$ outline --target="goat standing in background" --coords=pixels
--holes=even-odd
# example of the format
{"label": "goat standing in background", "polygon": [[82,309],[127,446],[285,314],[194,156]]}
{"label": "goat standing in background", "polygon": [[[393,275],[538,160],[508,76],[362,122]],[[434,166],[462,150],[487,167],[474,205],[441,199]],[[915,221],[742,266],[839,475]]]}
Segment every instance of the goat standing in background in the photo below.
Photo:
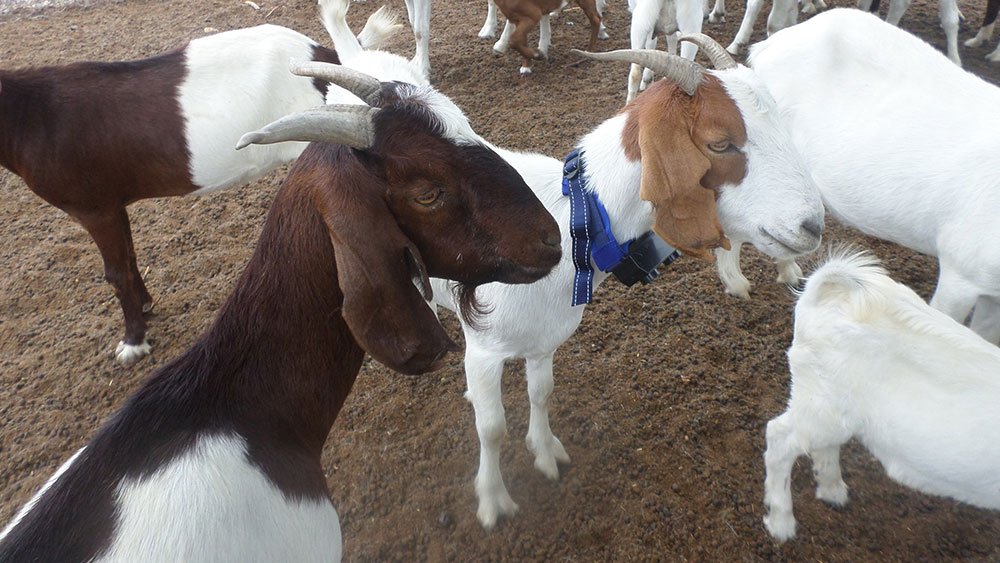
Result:
{"label": "goat standing in background", "polygon": [[792,510],[791,471],[797,457],[808,454],[813,460],[817,498],[838,506],[847,503],[848,489],[840,474],[839,448],[856,436],[882,464],[893,480],[927,493],[947,496],[984,508],[1000,508],[1000,350],[955,321],[931,307],[909,288],[892,280],[871,255],[863,254],[834,256],[810,276],[796,305],[794,336],[788,355],[792,389],[787,410],[766,425],[765,525],[771,535],[782,542],[795,536],[796,523]]}
{"label": "goat standing in background", "polygon": [[[630,45],[632,49],[656,49],[659,35],[665,35],[667,43],[667,51],[676,54],[678,50],[678,33],[687,34],[701,33],[705,6],[704,0],[628,0],[628,8],[632,15],[630,27]],[[631,102],[639,91],[645,90],[653,80],[653,71],[636,64],[632,64],[628,77],[626,103]],[[697,45],[685,41],[680,47],[680,56],[693,61],[697,53]]]}
{"label": "goat standing in background", "polygon": [[[154,303],[139,273],[126,206],[140,199],[205,193],[248,182],[296,158],[306,144],[292,143],[237,152],[232,148],[241,135],[289,113],[323,104],[328,85],[320,80],[291,75],[287,68],[290,58],[338,63],[337,53],[292,30],[271,24],[201,37],[176,50],[135,62],[86,62],[44,68],[0,71],[0,164],[21,177],[32,191],[79,222],[94,240],[103,258],[105,274],[122,307],[126,333],[114,352],[121,363],[130,364],[150,353],[144,315]],[[396,30],[392,19],[381,11],[372,16],[361,34],[369,48],[389,38]]]}
{"label": "goat standing in background", "polygon": [[[982,24],[976,35],[963,43],[968,47],[977,47],[992,39],[994,29],[997,17],[1000,12],[1000,0],[987,0],[986,10]],[[985,59],[990,62],[995,63],[1000,63],[1000,44],[996,49],[986,55]]]}
{"label": "goat standing in background", "polygon": [[458,107],[431,88],[381,82],[338,65],[304,64],[295,72],[338,84],[377,105],[324,106],[283,119],[240,140],[240,145],[289,141],[327,141],[309,145],[278,192],[250,261],[210,328],[189,350],[154,373],[84,448],[71,458],[0,534],[0,561],[101,562],[303,563],[340,561],[341,532],[320,459],[323,446],[367,353],[394,370],[417,375],[440,367],[447,351],[457,349],[424,301],[433,297],[428,276],[441,276],[459,282],[465,316],[475,309],[475,286],[489,282],[529,283],[545,276],[560,259],[559,228],[514,170],[476,136]]}
{"label": "goat standing in background", "polygon": [[[499,45],[506,40],[521,55],[523,61],[519,71],[522,76],[532,72],[531,65],[533,60],[546,58],[550,37],[549,14],[563,6],[564,0],[493,0],[498,8],[508,20],[502,38],[496,43]],[[598,37],[601,29],[601,14],[598,9],[596,0],[575,0],[590,22],[590,36],[588,44],[588,51],[595,51]],[[541,35],[539,43],[540,49],[533,49],[527,45],[527,35],[543,21],[545,33]],[[508,26],[513,26],[515,31],[508,33]],[[507,42],[503,44],[502,52],[506,51]],[[494,49],[500,51],[496,45]]]}

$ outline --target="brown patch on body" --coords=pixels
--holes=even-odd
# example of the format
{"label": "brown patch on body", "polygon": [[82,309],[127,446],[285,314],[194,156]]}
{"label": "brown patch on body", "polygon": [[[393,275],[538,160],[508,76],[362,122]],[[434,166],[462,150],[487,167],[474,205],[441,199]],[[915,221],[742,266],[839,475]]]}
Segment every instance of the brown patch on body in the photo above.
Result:
{"label": "brown patch on body", "polygon": [[745,145],[747,138],[746,128],[738,109],[717,78],[707,74],[693,96],[688,96],[675,84],[666,80],[657,81],[624,110],[628,116],[622,135],[622,142],[627,159],[642,161],[641,199],[652,202],[655,209],[654,231],[683,253],[710,261],[714,260],[713,248],[719,247],[729,249],[730,245],[719,222],[715,203],[720,185],[741,183],[747,172],[746,157],[739,149]]}

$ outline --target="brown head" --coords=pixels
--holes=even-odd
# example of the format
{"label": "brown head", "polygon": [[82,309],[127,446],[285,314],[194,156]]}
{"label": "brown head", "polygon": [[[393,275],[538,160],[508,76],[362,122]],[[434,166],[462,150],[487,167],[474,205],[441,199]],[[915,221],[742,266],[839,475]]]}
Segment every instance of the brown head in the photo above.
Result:
{"label": "brown head", "polygon": [[[740,110],[716,77],[705,73],[699,65],[676,56],[656,51],[626,50],[606,53],[579,53],[594,58],[632,62],[650,68],[668,79],[656,82],[623,110],[628,116],[621,141],[627,158],[642,163],[641,198],[651,202],[655,209],[654,231],[685,254],[714,261],[714,247],[731,248],[722,228],[716,206],[720,186],[739,184],[747,174],[747,158],[741,150],[747,141],[747,132]],[[735,63],[716,54],[716,67],[727,68]]]}
{"label": "brown head", "polygon": [[287,117],[243,138],[238,146],[294,140],[334,142],[345,146],[326,152],[335,162],[323,168],[324,178],[292,173],[309,179],[316,206],[328,228],[335,250],[339,284],[344,295],[342,315],[360,346],[381,362],[403,373],[420,373],[437,368],[446,351],[457,349],[425,302],[433,297],[429,277],[439,277],[457,281],[465,288],[463,316],[474,312],[474,287],[487,282],[530,283],[546,275],[559,261],[561,254],[559,227],[514,169],[476,137],[455,105],[434,90],[398,83],[383,83],[340,66],[297,68],[344,86],[343,75],[359,83],[350,88],[373,106],[325,106]]}

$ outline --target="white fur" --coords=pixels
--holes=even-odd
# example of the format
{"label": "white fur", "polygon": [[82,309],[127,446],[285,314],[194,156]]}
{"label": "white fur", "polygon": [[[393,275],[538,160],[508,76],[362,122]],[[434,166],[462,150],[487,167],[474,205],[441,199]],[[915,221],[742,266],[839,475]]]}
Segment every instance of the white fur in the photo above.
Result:
{"label": "white fur", "polygon": [[[1000,151],[995,132],[1000,128],[1000,116],[992,109],[1000,105],[1000,89],[953,65],[935,49],[910,34],[859,10],[839,9],[818,15],[755,46],[750,55],[751,65],[767,85],[792,128],[795,145],[805,157],[829,210],[840,222],[940,259],[940,275],[932,305],[962,323],[975,307],[971,328],[991,342],[1000,342],[1000,254],[987,241],[999,232],[995,218],[1000,212],[1000,179],[989,165]],[[720,262],[735,258],[720,252]]]}
{"label": "white fur", "polygon": [[423,75],[426,80],[430,78],[429,38],[431,9],[431,0],[405,0],[405,5],[414,35],[416,46],[412,61]]}
{"label": "white fur", "polygon": [[[939,18],[946,37],[946,50],[948,58],[957,65],[961,67],[961,61],[958,52],[958,31],[961,15],[956,0],[939,0]],[[885,20],[892,25],[897,26],[912,0],[890,0],[889,8]],[[869,12],[873,0],[857,0],[858,9]]]}
{"label": "white fur", "polygon": [[0,534],[0,542],[16,527],[26,514],[32,510],[39,500],[68,469],[87,447],[82,447],[57,469],[57,470],[46,482],[42,487],[21,509],[3,530]]}
{"label": "white fur", "polygon": [[[631,49],[656,49],[659,35],[664,35],[667,39],[669,52],[677,54],[678,33],[701,33],[706,0],[628,0],[628,8],[631,13],[630,38]],[[653,72],[649,70],[632,63],[628,77],[626,102],[632,101],[639,91],[643,90],[653,81]],[[685,42],[680,45],[680,56],[693,61],[697,53],[697,46],[689,42]]]}
{"label": "white fur", "polygon": [[[964,42],[964,45],[968,47],[978,47],[987,42],[991,41],[995,26],[995,17],[993,20],[988,22],[985,20],[975,36]],[[986,60],[993,63],[1000,63],[1000,44],[996,49],[984,56]],[[990,10],[990,6],[995,4],[998,0],[987,0],[987,14]]]}
{"label": "white fur", "polygon": [[[574,333],[582,318],[584,306],[571,307],[574,277],[569,229],[569,200],[561,194],[562,161],[542,155],[497,149],[499,153],[515,167],[562,228],[563,259],[546,278],[529,285],[488,284],[477,289],[477,295],[490,312],[483,317],[481,330],[462,324],[466,342],[465,364],[469,398],[475,409],[476,426],[480,441],[480,464],[474,487],[479,498],[478,518],[487,529],[495,525],[498,518],[518,510],[502,480],[499,464],[500,445],[507,431],[499,387],[505,359],[526,358],[527,385],[531,409],[526,443],[535,456],[535,467],[552,479],[558,478],[558,463],[570,461],[563,446],[550,430],[547,404],[553,388],[552,362],[556,349]],[[739,186],[723,185],[717,205],[722,226],[755,244],[766,252],[784,258],[816,249],[818,238],[800,227],[805,223],[822,224],[823,211],[818,193],[793,147],[772,100],[749,68],[740,67],[717,73],[745,118],[749,141],[744,149],[749,162],[747,178]],[[620,241],[630,240],[652,228],[652,206],[639,198],[641,163],[627,160],[620,141],[627,116],[623,114],[608,119],[580,141],[588,173],[587,188],[597,193],[608,210],[614,236]],[[436,303],[455,310],[445,280],[433,280]],[[597,270],[594,281],[596,287],[608,276]]]}
{"label": "white fur", "polygon": [[104,555],[96,559],[97,563],[128,562],[256,562],[265,563],[274,561],[319,562],[340,561],[342,551],[342,537],[337,513],[328,499],[312,500],[289,499],[255,466],[248,463],[245,439],[237,435],[201,435],[191,449],[145,478],[120,482],[116,491],[117,520],[112,544]]}
{"label": "white fur", "polygon": [[135,362],[151,353],[151,346],[145,337],[141,344],[132,345],[128,344],[123,341],[119,341],[115,351],[115,356],[118,362],[124,365],[129,365]]}
{"label": "white fur", "polygon": [[817,498],[840,506],[847,501],[847,487],[841,477],[838,448],[852,437],[857,437],[883,465],[891,479],[927,493],[947,496],[982,507],[1000,510],[1000,350],[942,313],[926,305],[912,290],[891,280],[869,254],[833,257],[810,277],[795,309],[795,333],[788,355],[791,374],[791,395],[786,412],[767,423],[765,499],[769,512],[764,521],[769,532],[780,542],[794,537],[796,525],[792,510],[790,473],[796,457],[809,454],[813,459]]}

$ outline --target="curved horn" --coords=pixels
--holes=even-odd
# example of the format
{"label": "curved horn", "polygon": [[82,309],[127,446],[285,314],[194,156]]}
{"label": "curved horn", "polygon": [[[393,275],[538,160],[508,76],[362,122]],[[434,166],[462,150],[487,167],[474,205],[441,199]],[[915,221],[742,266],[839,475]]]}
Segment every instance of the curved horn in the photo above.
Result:
{"label": "curved horn", "polygon": [[237,143],[236,150],[241,149],[251,144],[269,144],[287,141],[316,141],[337,143],[359,149],[367,149],[373,145],[375,136],[373,118],[378,109],[360,105],[327,105],[313,108],[280,119],[258,130],[244,134]]}
{"label": "curved horn", "polygon": [[675,55],[652,49],[625,49],[598,53],[594,53],[571,49],[574,53],[594,59],[627,62],[638,64],[670,79],[678,85],[690,96],[694,94],[702,78],[703,68],[698,64]]}
{"label": "curved horn", "polygon": [[292,59],[290,63],[291,72],[296,75],[316,78],[330,82],[347,90],[362,99],[366,104],[371,105],[377,101],[378,94],[381,89],[381,81],[371,76],[343,65],[313,61],[301,61]]}
{"label": "curved horn", "polygon": [[706,34],[700,33],[692,33],[690,34],[682,34],[679,40],[691,42],[702,49],[712,62],[716,70],[724,70],[736,67],[737,64],[730,54],[717,42]]}

